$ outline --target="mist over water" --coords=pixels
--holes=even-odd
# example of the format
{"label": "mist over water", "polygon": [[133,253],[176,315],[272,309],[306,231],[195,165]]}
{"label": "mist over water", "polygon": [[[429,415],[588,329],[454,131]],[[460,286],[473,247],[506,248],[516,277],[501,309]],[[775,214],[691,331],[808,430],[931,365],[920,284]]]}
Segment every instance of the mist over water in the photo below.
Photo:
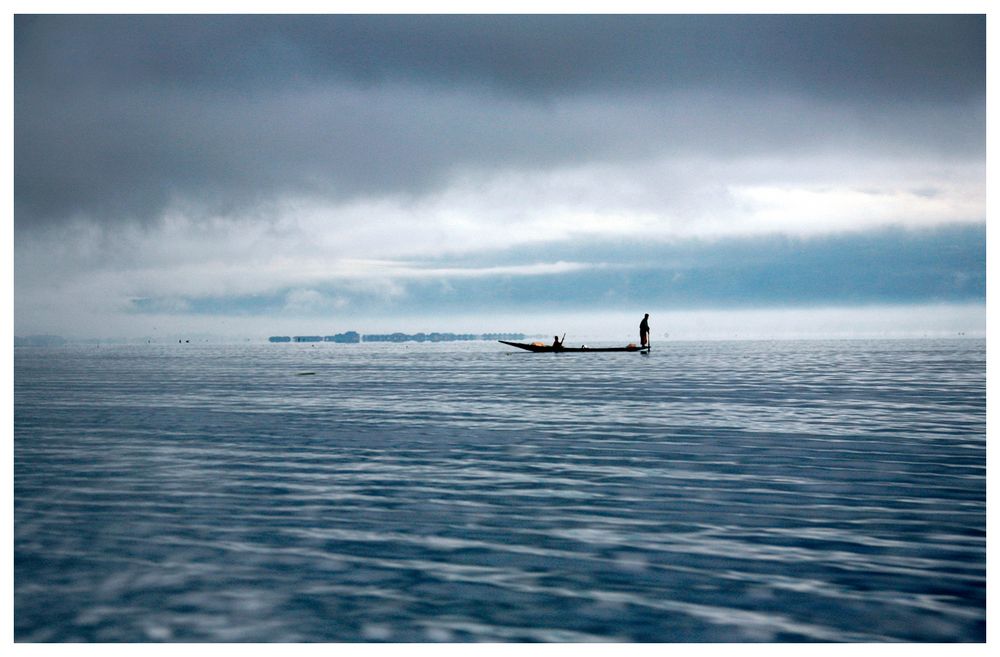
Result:
{"label": "mist over water", "polygon": [[151,345],[14,349],[14,628],[16,641],[985,641],[985,340],[673,342],[659,338],[651,354],[517,354],[496,343]]}

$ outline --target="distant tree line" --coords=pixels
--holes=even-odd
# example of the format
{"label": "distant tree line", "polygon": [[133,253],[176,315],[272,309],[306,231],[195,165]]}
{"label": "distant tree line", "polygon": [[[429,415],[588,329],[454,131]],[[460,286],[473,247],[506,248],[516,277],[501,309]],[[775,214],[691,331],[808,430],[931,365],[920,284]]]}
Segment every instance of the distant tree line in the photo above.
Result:
{"label": "distant tree line", "polygon": [[502,333],[468,334],[443,333],[439,332],[410,334],[398,332],[389,334],[370,334],[362,335],[355,331],[348,332],[325,336],[270,336],[269,342],[276,343],[295,342],[299,343],[312,342],[356,343],[363,342],[435,342],[458,341],[491,340],[520,340],[526,338],[524,333]]}

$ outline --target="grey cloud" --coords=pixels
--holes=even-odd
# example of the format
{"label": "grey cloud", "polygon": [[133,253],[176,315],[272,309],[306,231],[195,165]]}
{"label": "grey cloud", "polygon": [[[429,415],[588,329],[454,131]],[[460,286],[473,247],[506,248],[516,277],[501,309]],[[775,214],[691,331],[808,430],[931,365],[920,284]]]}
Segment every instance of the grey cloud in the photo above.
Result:
{"label": "grey cloud", "polygon": [[19,16],[16,22],[16,71],[43,84],[81,84],[251,87],[334,78],[366,83],[402,78],[433,82],[494,85],[512,91],[544,94],[630,86],[662,88],[717,86],[855,96],[859,93],[885,98],[982,96],[985,82],[985,18],[981,16],[770,16],[625,15],[621,16],[542,15],[532,16],[340,16]]}
{"label": "grey cloud", "polygon": [[471,169],[542,168],[568,163],[648,157],[671,151],[725,156],[829,147],[981,156],[985,129],[985,20],[975,16],[263,16],[18,16],[15,21],[15,213],[18,230],[78,216],[154,220],[173,202],[216,213],[257,212],[282,195],[308,194],[343,199],[359,195],[418,194],[437,188],[455,174]]}

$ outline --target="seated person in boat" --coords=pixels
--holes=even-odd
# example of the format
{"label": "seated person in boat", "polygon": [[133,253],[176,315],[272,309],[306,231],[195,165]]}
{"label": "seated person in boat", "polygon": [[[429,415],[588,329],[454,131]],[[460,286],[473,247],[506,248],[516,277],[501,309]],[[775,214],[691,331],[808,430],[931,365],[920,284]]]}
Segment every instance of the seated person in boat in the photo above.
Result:
{"label": "seated person in boat", "polygon": [[561,349],[563,346],[562,342],[560,341],[558,336],[554,336],[554,340],[552,346],[555,349]]}

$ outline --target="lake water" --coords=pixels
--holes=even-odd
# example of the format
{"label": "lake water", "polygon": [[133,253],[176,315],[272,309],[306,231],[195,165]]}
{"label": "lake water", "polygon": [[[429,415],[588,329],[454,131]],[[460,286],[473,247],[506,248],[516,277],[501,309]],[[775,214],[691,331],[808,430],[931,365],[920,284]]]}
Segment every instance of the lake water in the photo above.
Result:
{"label": "lake water", "polygon": [[14,349],[14,628],[16,641],[558,641],[985,641],[986,374],[984,340],[917,341],[659,342],[652,354],[529,354],[494,343],[158,345]]}

